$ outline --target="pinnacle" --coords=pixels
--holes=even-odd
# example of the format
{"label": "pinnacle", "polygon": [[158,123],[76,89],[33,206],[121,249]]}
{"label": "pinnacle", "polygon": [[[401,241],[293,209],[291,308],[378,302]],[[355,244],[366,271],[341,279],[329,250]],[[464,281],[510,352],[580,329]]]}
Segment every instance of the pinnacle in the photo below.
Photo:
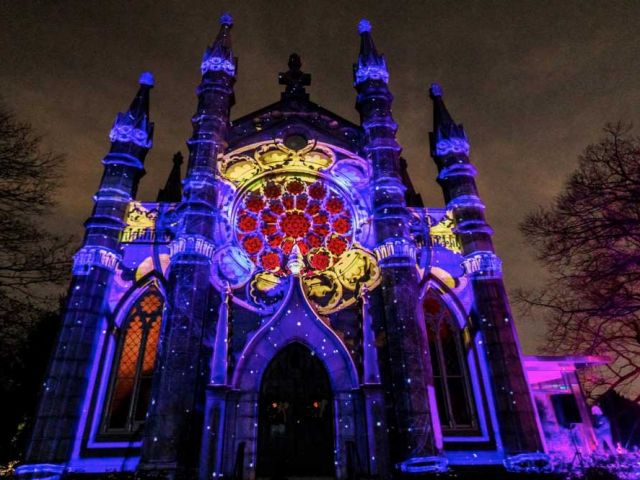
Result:
{"label": "pinnacle", "polygon": [[142,73],[141,74],[139,78],[139,84],[142,85],[146,86],[153,87],[155,83],[154,77],[152,73],[147,71]]}
{"label": "pinnacle", "polygon": [[362,34],[366,32],[371,32],[372,27],[370,21],[364,18],[363,17],[358,24],[358,30],[359,34]]}
{"label": "pinnacle", "polygon": [[233,25],[233,17],[227,12],[226,12],[221,15],[219,19],[220,25],[224,25],[231,26]]}
{"label": "pinnacle", "polygon": [[429,94],[431,98],[439,97],[443,97],[443,92],[442,88],[440,84],[436,82],[432,83],[429,90]]}

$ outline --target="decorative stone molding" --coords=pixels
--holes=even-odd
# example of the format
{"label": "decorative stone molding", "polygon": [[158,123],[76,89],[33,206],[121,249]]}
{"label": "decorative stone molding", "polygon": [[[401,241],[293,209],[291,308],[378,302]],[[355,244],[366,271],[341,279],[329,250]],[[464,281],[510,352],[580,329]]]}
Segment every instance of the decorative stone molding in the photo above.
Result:
{"label": "decorative stone molding", "polygon": [[476,195],[461,195],[454,198],[446,205],[447,210],[450,211],[459,208],[472,207],[476,208],[485,209],[486,208],[481,199]]}
{"label": "decorative stone molding", "polygon": [[411,258],[414,262],[416,258],[416,246],[404,240],[389,240],[374,248],[374,251],[378,260],[382,261],[389,258],[406,257]]}
{"label": "decorative stone molding", "polygon": [[529,474],[536,473],[551,473],[553,470],[550,457],[547,454],[539,452],[535,452],[531,453],[524,453],[507,457],[503,462],[507,471],[517,473],[525,473]]}
{"label": "decorative stone molding", "polygon": [[383,58],[381,58],[379,64],[367,65],[359,63],[355,73],[355,86],[368,80],[381,80],[385,83],[388,83],[389,79],[389,74],[387,69],[386,62]]}
{"label": "decorative stone molding", "polygon": [[149,137],[148,133],[144,130],[125,123],[121,123],[119,116],[111,130],[109,136],[111,142],[113,143],[117,142],[124,143],[132,143],[143,148],[152,148],[152,141]]}
{"label": "decorative stone molding", "polygon": [[495,253],[486,251],[488,252],[476,252],[466,256],[462,263],[463,268],[466,274],[472,275],[477,277],[490,278],[502,277],[502,261]]}
{"label": "decorative stone molding", "polygon": [[88,275],[92,267],[96,267],[105,268],[113,272],[120,261],[120,256],[114,252],[105,248],[91,247],[83,247],[74,255],[72,273],[75,275]]}
{"label": "decorative stone molding", "polygon": [[25,478],[36,478],[42,480],[57,480],[61,478],[65,470],[65,466],[56,464],[29,464],[27,465],[21,465],[15,469],[15,477],[19,479]]}
{"label": "decorative stone molding", "polygon": [[222,71],[230,76],[234,77],[236,72],[236,68],[233,61],[217,56],[212,55],[207,57],[206,54],[201,64],[201,72],[204,76],[204,74],[210,71]]}
{"label": "decorative stone molding", "polygon": [[448,460],[442,456],[425,456],[421,457],[416,457],[409,459],[396,465],[401,472],[410,473],[429,473],[446,472],[448,469]]}
{"label": "decorative stone molding", "polygon": [[461,176],[466,176],[475,177],[477,174],[477,170],[472,164],[468,163],[455,163],[445,167],[440,171],[438,175],[438,179],[446,179],[450,177]]}
{"label": "decorative stone molding", "polygon": [[181,235],[169,244],[170,256],[173,257],[179,254],[187,254],[196,255],[210,259],[213,257],[215,250],[215,244],[203,237],[198,235]]}
{"label": "decorative stone molding", "polygon": [[451,154],[462,154],[469,155],[470,145],[466,138],[462,138],[452,137],[454,138],[443,139],[439,140],[436,145],[436,149],[435,156],[443,156]]}

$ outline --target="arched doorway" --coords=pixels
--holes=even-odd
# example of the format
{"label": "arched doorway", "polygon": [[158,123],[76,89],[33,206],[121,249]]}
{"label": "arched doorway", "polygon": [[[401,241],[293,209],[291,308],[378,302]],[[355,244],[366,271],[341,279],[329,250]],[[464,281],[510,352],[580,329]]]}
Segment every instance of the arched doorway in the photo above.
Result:
{"label": "arched doorway", "polygon": [[299,343],[292,343],[280,351],[273,359],[265,371],[262,381],[259,400],[258,458],[257,473],[258,477],[281,478],[287,476],[335,476],[334,457],[333,400],[329,378],[321,361],[306,347]]}

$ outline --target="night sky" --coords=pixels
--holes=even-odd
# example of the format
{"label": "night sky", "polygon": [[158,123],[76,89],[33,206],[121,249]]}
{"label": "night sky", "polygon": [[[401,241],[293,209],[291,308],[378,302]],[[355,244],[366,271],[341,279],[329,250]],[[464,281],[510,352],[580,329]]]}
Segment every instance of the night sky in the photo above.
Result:
{"label": "night sky", "polygon": [[[185,141],[191,134],[190,117],[195,111],[201,56],[218,32],[218,15],[227,10],[234,15],[233,43],[239,66],[233,117],[243,115],[279,99],[278,72],[285,71],[288,55],[294,51],[302,56],[303,70],[312,73],[311,100],[351,120],[357,121],[351,69],[359,48],[357,21],[364,16],[372,22],[375,42],[387,60],[395,102],[394,114],[412,179],[428,205],[442,206],[442,198],[428,150],[428,133],[431,128],[431,106],[427,93],[430,82],[442,83],[447,104],[455,120],[464,124],[471,143],[472,160],[479,170],[478,183],[495,235],[496,249],[503,260],[507,289],[539,285],[545,278],[516,227],[526,213],[553,200],[586,145],[599,139],[605,122],[621,120],[640,123],[640,2],[505,1],[501,2],[427,1],[157,1],[5,1],[0,2],[0,94],[8,106],[45,136],[45,146],[67,155],[66,178],[51,225],[57,232],[80,235],[102,172],[101,160],[108,148],[108,135],[116,112],[126,109],[136,90],[139,72],[150,69],[156,77],[150,114],[156,125],[153,149],[146,161],[147,174],[140,187],[139,199],[153,200],[170,169],[172,153],[180,149],[186,154]],[[534,353],[544,326],[517,317],[525,353]]]}

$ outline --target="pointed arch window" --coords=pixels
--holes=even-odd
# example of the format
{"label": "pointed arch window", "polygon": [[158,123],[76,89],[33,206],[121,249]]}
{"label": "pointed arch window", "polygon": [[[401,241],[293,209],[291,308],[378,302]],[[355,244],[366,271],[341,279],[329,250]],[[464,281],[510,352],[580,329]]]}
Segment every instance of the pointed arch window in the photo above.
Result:
{"label": "pointed arch window", "polygon": [[151,386],[160,332],[164,300],[157,287],[153,284],[134,303],[121,325],[119,341],[114,360],[102,429],[103,433],[121,433],[126,434],[137,433],[144,421],[150,401]]}
{"label": "pointed arch window", "polygon": [[466,350],[462,334],[450,311],[442,301],[434,294],[428,294],[424,304],[425,317],[438,411],[443,434],[448,435],[468,435],[478,433],[478,427],[475,404],[470,387],[470,380],[468,372]]}

